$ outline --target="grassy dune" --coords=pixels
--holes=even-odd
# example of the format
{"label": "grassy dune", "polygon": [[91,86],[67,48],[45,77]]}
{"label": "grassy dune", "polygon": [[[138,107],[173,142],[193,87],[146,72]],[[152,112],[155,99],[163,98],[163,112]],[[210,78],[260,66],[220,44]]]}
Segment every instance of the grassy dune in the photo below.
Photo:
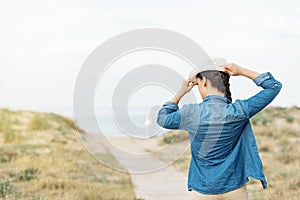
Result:
{"label": "grassy dune", "polygon": [[[265,173],[268,183],[268,190],[262,190],[260,182],[252,179],[247,185],[251,200],[271,200],[275,199],[296,200],[300,199],[300,108],[294,107],[288,108],[270,107],[265,109],[257,115],[251,119],[258,146],[262,160]],[[183,131],[178,132],[174,131],[164,136],[162,142],[174,145],[182,145],[184,140],[188,139],[188,134]],[[179,170],[187,174],[190,157],[190,152],[188,149],[183,156],[174,162],[174,166]]]}
{"label": "grassy dune", "polygon": [[[49,200],[62,199],[71,200],[132,199],[136,200],[129,174],[116,171],[104,166],[97,161],[84,150],[76,135],[76,129],[73,120],[54,114],[48,113],[38,113],[23,111],[12,111],[5,109],[0,109],[0,199]],[[276,199],[299,200],[300,194],[300,109],[296,107],[287,108],[269,107],[251,119],[253,126],[269,186],[268,190],[262,190],[259,181],[251,180],[248,184],[248,190],[250,194],[251,200],[267,200]],[[173,131],[163,136],[160,141],[161,145],[187,145],[188,134],[183,131]],[[187,175],[190,155],[189,149],[172,165]],[[161,155],[162,160],[168,160],[173,152],[169,152],[168,155]],[[113,162],[117,162],[111,154],[107,154],[106,158]],[[183,148],[174,148],[179,150]]]}
{"label": "grassy dune", "polygon": [[[76,135],[76,129],[73,120],[54,114],[48,113],[38,113],[22,111],[12,111],[5,109],[0,109],[0,199],[48,200],[62,199],[79,200],[124,199],[135,199],[133,188],[129,175],[125,173],[115,171],[102,165],[86,152],[82,146]],[[115,159],[112,155],[107,154],[111,161]]]}

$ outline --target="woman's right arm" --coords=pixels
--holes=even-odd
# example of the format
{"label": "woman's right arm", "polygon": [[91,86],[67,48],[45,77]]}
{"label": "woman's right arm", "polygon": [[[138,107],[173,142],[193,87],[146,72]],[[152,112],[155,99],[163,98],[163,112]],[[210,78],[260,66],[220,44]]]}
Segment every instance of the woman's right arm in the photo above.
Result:
{"label": "woman's right arm", "polygon": [[271,103],[273,99],[277,96],[280,91],[282,87],[282,84],[273,77],[271,73],[268,72],[266,73],[261,74],[257,72],[253,71],[249,69],[243,68],[233,63],[229,63],[231,64],[226,64],[224,67],[225,72],[226,72],[233,76],[237,76],[239,75],[247,77],[255,82],[257,86],[261,86],[264,90],[261,91],[248,99],[241,101],[240,102],[245,112],[247,117],[250,118],[254,115],[260,111],[270,103]]}
{"label": "woman's right arm", "polygon": [[237,76],[241,75],[249,78],[252,80],[253,80],[261,74],[257,72],[246,68],[241,67],[234,63],[229,63],[224,66],[224,71],[228,73],[232,76]]}

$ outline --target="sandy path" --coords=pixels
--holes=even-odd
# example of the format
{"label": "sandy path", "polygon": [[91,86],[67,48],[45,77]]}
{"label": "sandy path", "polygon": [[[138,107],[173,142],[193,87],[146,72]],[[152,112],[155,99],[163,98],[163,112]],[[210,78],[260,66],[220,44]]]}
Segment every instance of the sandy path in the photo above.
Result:
{"label": "sandy path", "polygon": [[[158,139],[153,139],[141,140],[128,137],[112,137],[106,138],[110,141],[107,143],[114,145],[108,145],[100,135],[90,135],[89,145],[91,149],[99,146],[96,141],[101,141],[108,149],[102,147],[102,152],[106,150],[113,154],[120,164],[130,173],[137,198],[141,198],[147,200],[169,200],[173,199],[190,200],[191,198],[186,186],[187,180],[183,173],[177,171],[173,166],[169,166],[158,158],[155,154],[150,154],[148,149],[155,151],[160,150],[161,146],[157,144]],[[159,169],[154,172],[153,169]],[[92,152],[96,152],[93,149]]]}
{"label": "sandy path", "polygon": [[131,173],[132,181],[134,185],[137,198],[142,198],[148,200],[165,200],[176,199],[187,200],[191,199],[186,184],[186,178],[183,173],[177,171],[174,167],[170,165],[168,166],[162,161],[154,155],[150,155],[148,151],[150,149],[154,151],[158,150],[162,147],[157,146],[157,139],[151,139],[143,140],[135,139],[127,137],[109,137],[110,141],[114,144],[125,150],[129,150],[136,153],[147,153],[147,157],[134,159],[132,156],[130,160],[121,154],[115,154],[112,152],[119,162],[124,167],[131,172],[135,170],[137,165],[139,165],[139,169],[144,167],[146,169],[150,166],[165,166],[165,167],[156,171],[144,173]]}

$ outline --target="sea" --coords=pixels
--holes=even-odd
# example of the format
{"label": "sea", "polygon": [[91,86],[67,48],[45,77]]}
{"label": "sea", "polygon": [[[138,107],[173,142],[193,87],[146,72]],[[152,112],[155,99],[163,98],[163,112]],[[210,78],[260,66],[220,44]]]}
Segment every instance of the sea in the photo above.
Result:
{"label": "sea", "polygon": [[107,135],[118,136],[129,136],[141,138],[147,138],[152,137],[166,133],[168,130],[158,126],[156,122],[158,108],[151,109],[147,108],[132,108],[128,110],[125,109],[124,112],[115,111],[114,113],[112,109],[104,108],[98,108],[92,113],[88,113],[83,111],[79,112],[76,112],[72,109],[68,109],[60,110],[60,114],[67,117],[74,119],[78,127],[82,129],[87,132],[94,133],[99,133]]}

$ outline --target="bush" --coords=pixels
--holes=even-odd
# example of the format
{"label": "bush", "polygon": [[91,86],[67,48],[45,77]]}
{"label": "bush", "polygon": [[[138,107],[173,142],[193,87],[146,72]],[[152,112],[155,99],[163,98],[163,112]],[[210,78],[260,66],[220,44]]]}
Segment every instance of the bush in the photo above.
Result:
{"label": "bush", "polygon": [[267,116],[265,112],[261,113],[260,113],[256,115],[251,118],[251,121],[253,125],[258,125],[260,123],[264,126],[268,125],[267,124],[272,122],[273,120],[272,116]]}
{"label": "bush", "polygon": [[264,146],[260,148],[259,151],[264,152],[270,152],[270,148],[268,146]]}
{"label": "bush", "polygon": [[0,182],[0,197],[2,198],[6,198],[16,193],[17,189],[17,188],[8,181],[3,181],[5,182]]}
{"label": "bush", "polygon": [[294,117],[290,115],[286,115],[288,116],[285,116],[285,118],[287,122],[292,123],[294,121]]}
{"label": "bush", "polygon": [[261,123],[262,123],[263,126],[265,126],[269,123],[273,121],[272,120],[267,118],[263,118]]}
{"label": "bush", "polygon": [[67,135],[70,131],[69,128],[68,128],[64,125],[58,125],[60,126],[56,129],[63,135]]}
{"label": "bush", "polygon": [[172,142],[176,136],[175,134],[171,134],[173,135],[165,136],[164,137],[163,141],[168,144],[172,143]]}
{"label": "bush", "polygon": [[0,163],[5,163],[9,162],[8,158],[6,157],[1,156],[0,159]]}
{"label": "bush", "polygon": [[[189,134],[185,131],[170,131],[169,133],[164,136],[163,141],[168,144],[172,143],[176,143],[188,140],[189,138]],[[174,133],[175,132],[177,133]]]}
{"label": "bush", "polygon": [[24,181],[24,182],[33,180],[37,178],[38,169],[36,168],[34,168],[30,167],[32,168],[28,168],[17,173],[13,172],[10,172],[9,175],[11,178],[15,178],[19,181]]}
{"label": "bush", "polygon": [[22,181],[29,181],[33,180],[37,178],[36,174],[38,173],[38,169],[34,168],[29,168],[25,169],[24,171],[22,171],[17,175],[19,180]]}
{"label": "bush", "polygon": [[251,121],[253,125],[257,125],[259,123],[260,119],[261,118],[255,116],[251,118]]}

